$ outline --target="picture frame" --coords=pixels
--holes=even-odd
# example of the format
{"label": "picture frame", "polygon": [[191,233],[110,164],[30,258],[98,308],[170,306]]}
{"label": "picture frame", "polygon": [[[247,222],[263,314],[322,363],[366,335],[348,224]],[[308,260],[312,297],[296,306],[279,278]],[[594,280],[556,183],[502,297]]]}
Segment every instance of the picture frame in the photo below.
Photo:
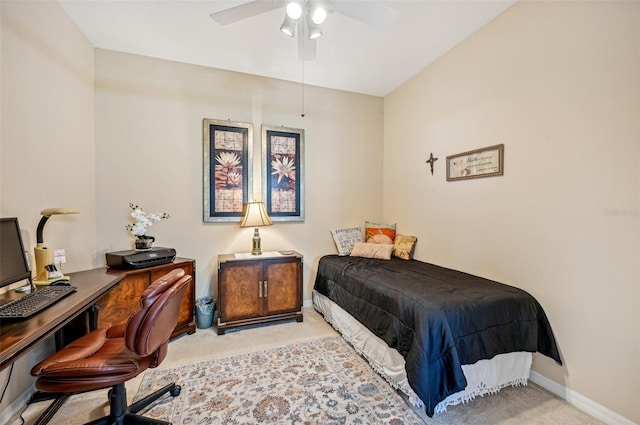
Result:
{"label": "picture frame", "polygon": [[203,123],[203,183],[204,187],[203,196],[203,222],[240,222],[242,217],[244,204],[248,203],[248,194],[252,187],[252,161],[253,127],[251,123],[236,122],[204,118]]}
{"label": "picture frame", "polygon": [[500,144],[461,153],[455,155],[447,156],[446,161],[446,177],[447,181],[453,181],[486,177],[499,176],[503,175],[504,171],[504,144]]}
{"label": "picture frame", "polygon": [[267,213],[273,221],[303,222],[305,218],[304,159],[304,145],[305,135],[304,130],[300,129],[262,125],[261,129],[262,149],[263,187],[263,201],[267,209]]}

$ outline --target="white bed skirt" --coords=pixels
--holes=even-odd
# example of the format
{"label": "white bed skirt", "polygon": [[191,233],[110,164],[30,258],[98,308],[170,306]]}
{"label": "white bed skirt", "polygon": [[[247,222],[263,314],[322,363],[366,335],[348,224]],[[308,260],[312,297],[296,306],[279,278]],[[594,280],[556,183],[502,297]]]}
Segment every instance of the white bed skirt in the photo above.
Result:
{"label": "white bed skirt", "polygon": [[[325,320],[329,323],[354,347],[357,352],[367,359],[374,370],[389,382],[391,386],[399,390],[406,395],[413,406],[423,408],[424,404],[410,386],[407,379],[405,368],[405,359],[394,349],[390,348],[387,344],[335,303],[320,293],[313,291],[313,307],[324,316]],[[467,387],[462,391],[451,395],[437,405],[435,409],[436,414],[446,411],[447,407],[471,400],[478,396],[495,393],[508,386],[527,385],[532,359],[532,354],[527,352],[514,352],[498,355],[489,360],[481,360],[471,365],[462,365],[463,372],[467,381]]]}

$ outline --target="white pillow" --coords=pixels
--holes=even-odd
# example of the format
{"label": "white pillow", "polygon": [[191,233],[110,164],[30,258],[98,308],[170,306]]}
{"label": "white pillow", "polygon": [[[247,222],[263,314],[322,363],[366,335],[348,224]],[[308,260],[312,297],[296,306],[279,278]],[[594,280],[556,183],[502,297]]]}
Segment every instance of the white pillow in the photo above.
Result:
{"label": "white pillow", "polygon": [[333,229],[331,231],[334,241],[338,251],[338,255],[342,256],[346,256],[350,254],[352,250],[355,243],[364,242],[364,238],[361,230],[359,226],[354,227]]}

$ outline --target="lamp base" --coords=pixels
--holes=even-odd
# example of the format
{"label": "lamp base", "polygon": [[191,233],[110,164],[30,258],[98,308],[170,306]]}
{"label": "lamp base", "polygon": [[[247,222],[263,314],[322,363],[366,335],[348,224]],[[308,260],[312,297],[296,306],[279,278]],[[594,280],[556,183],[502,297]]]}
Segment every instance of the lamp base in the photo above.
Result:
{"label": "lamp base", "polygon": [[251,253],[253,255],[260,255],[262,254],[261,245],[261,239],[259,233],[259,229],[256,227],[254,231],[254,235],[252,239],[253,243],[253,247]]}
{"label": "lamp base", "polygon": [[36,267],[36,277],[34,281],[47,281],[48,275],[45,267],[51,263],[51,257],[48,249],[42,243],[38,243],[36,247],[34,247],[34,255]]}

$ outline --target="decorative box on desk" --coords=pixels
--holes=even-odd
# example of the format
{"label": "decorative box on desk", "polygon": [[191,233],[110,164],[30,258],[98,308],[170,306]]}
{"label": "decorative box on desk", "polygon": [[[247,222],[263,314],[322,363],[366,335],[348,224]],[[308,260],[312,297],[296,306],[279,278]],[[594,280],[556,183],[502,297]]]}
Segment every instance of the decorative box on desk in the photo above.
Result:
{"label": "decorative box on desk", "polygon": [[128,318],[130,314],[139,308],[140,296],[149,285],[158,278],[176,268],[183,268],[186,274],[191,275],[192,279],[183,299],[177,324],[171,337],[187,333],[191,334],[195,332],[195,321],[194,317],[195,305],[195,260],[177,257],[172,263],[132,270],[122,270],[109,268],[108,273],[125,275],[120,284],[102,297],[97,303],[99,310],[99,327],[108,327],[122,322]]}
{"label": "decorative box on desk", "polygon": [[218,335],[223,335],[228,328],[275,321],[294,319],[299,322],[303,321],[302,306],[302,255],[294,251],[265,252],[261,255],[241,254],[227,254],[218,256],[218,317],[216,323]]}

